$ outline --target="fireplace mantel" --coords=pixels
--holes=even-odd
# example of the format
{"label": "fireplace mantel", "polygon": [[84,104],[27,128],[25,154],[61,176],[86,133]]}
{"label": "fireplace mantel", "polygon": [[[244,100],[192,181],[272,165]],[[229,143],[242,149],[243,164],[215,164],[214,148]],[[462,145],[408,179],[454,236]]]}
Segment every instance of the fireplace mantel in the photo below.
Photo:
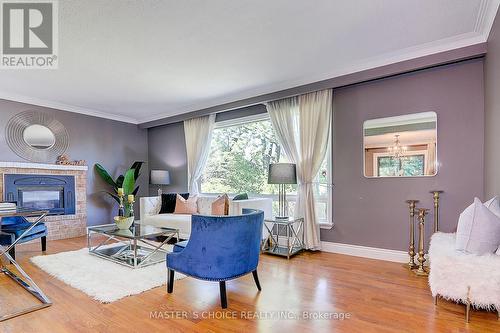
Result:
{"label": "fireplace mantel", "polygon": [[0,161],[0,168],[12,168],[29,169],[33,169],[56,170],[67,170],[86,171],[88,170],[88,166],[67,165],[47,164],[36,163],[22,162],[4,162]]}

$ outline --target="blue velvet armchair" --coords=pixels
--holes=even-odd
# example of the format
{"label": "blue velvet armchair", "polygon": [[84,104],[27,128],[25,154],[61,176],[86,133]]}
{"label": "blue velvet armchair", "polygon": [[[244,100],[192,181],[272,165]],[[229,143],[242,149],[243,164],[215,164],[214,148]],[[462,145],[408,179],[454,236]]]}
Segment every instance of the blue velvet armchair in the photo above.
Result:
{"label": "blue velvet armchair", "polygon": [[[11,245],[18,238],[29,228],[32,224],[23,217],[17,216],[15,217],[5,217],[1,218],[0,223],[0,245],[7,246]],[[41,238],[41,243],[42,251],[45,252],[46,250],[46,244],[47,228],[44,223],[39,223],[26,235],[20,240],[19,240],[18,244],[27,242],[34,239]],[[15,247],[8,251],[12,258],[15,259]]]}
{"label": "blue velvet armchair", "polygon": [[178,272],[198,279],[219,282],[222,308],[227,308],[226,281],[237,278],[252,272],[256,284],[259,292],[261,289],[257,273],[264,215],[261,210],[243,209],[243,214],[238,216],[209,216],[193,215],[190,240],[175,244],[173,253],[168,253],[166,262],[168,271],[167,278],[167,293],[173,293],[174,272]]}

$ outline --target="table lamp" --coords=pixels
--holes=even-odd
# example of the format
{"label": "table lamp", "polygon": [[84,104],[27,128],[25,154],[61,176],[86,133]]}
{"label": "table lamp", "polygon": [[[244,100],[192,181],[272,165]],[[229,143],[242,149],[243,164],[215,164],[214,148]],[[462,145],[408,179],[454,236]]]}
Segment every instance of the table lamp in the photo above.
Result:
{"label": "table lamp", "polygon": [[274,217],[277,219],[281,219],[288,220],[288,207],[286,199],[286,193],[285,186],[288,184],[297,184],[296,165],[291,163],[277,163],[269,165],[268,184],[279,184],[279,211],[278,216]]}
{"label": "table lamp", "polygon": [[150,173],[150,184],[154,185],[158,185],[158,196],[162,196],[162,190],[161,186],[164,185],[170,185],[170,178],[169,171],[163,170],[151,170]]}

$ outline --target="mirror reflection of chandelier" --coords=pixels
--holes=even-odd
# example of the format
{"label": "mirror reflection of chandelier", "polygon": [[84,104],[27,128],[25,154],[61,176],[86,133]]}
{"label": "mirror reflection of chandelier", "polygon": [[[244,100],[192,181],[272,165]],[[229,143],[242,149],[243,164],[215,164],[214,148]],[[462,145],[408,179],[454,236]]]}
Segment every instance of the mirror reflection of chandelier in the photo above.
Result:
{"label": "mirror reflection of chandelier", "polygon": [[396,134],[395,136],[394,134],[394,144],[390,147],[388,149],[391,154],[393,159],[395,159],[400,160],[404,158],[404,154],[406,153],[408,149],[406,146],[402,146],[400,141],[399,138],[400,134]]}

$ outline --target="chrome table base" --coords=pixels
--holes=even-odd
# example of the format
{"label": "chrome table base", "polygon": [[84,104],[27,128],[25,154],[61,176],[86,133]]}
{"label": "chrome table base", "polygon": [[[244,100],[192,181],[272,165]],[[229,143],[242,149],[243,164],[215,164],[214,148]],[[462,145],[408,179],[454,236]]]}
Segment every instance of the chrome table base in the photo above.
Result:
{"label": "chrome table base", "polygon": [[18,284],[39,300],[42,303],[31,307],[11,313],[5,314],[0,316],[0,322],[9,319],[44,308],[53,305],[49,298],[45,295],[24,270],[13,260],[11,256],[7,253],[8,254],[4,254],[8,260],[10,260],[22,277],[17,275],[6,267],[4,266],[0,269],[0,273],[2,273],[9,277]]}
{"label": "chrome table base", "polygon": [[40,223],[47,214],[47,212],[43,212],[30,227],[8,247],[4,247],[0,246],[0,261],[2,256],[14,266],[21,276],[18,275],[11,270],[6,266],[0,263],[0,272],[6,275],[22,287],[41,302],[40,304],[7,314],[0,314],[0,322],[28,313],[51,306],[53,304],[50,300],[42,291],[30,277],[10,255],[8,251],[12,248],[27,234],[38,224]]}
{"label": "chrome table base", "polygon": [[[175,238],[179,242],[179,231],[165,232],[164,235],[166,237],[164,241],[156,244],[143,239],[134,239],[132,240],[93,231],[89,230],[87,238],[89,253],[102,258],[134,269],[148,266],[166,261],[166,255],[167,251],[162,248],[172,239]],[[92,237],[94,234],[104,236],[104,240],[93,246]],[[116,243],[109,243],[114,240]]]}

